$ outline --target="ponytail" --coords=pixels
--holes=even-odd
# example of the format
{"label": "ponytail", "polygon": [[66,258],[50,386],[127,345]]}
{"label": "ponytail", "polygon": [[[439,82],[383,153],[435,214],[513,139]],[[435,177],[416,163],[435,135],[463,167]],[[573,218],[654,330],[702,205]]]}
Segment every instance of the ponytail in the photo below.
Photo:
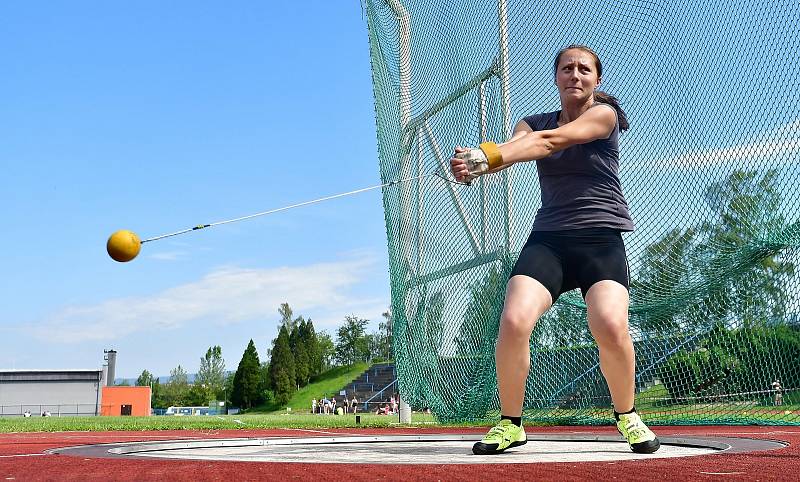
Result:
{"label": "ponytail", "polygon": [[618,99],[612,95],[602,91],[594,91],[594,100],[599,103],[610,105],[616,111],[618,119],[620,132],[627,130],[630,127],[625,113],[620,104]]}

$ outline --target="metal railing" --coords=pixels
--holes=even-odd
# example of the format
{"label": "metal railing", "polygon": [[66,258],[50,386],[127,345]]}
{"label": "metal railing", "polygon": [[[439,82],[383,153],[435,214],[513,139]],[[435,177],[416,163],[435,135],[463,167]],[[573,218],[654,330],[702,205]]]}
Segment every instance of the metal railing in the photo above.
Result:
{"label": "metal railing", "polygon": [[390,383],[374,394],[362,404],[365,411],[369,410],[367,406],[371,403],[383,403],[381,402],[373,402],[373,400],[377,398],[380,399],[386,390],[393,387],[398,383],[396,377],[395,380]]}
{"label": "metal railing", "polygon": [[24,417],[28,416],[32,417],[51,416],[59,417],[70,416],[95,416],[99,415],[99,406],[96,404],[22,404],[20,405],[0,405],[0,417]]}

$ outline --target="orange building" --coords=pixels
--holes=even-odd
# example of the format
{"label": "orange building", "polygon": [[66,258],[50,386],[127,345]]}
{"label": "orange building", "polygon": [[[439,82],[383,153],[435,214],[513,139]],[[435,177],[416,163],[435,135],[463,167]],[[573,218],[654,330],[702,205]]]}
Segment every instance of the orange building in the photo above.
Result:
{"label": "orange building", "polygon": [[101,411],[101,415],[106,416],[118,416],[122,415],[141,416],[149,416],[151,413],[151,391],[150,387],[144,386],[107,386],[102,388]]}

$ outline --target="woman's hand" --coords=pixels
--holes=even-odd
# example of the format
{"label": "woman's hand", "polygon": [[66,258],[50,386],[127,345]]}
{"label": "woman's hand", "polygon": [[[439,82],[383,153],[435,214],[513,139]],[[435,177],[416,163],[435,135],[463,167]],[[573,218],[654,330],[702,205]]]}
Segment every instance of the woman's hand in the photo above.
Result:
{"label": "woman's hand", "polygon": [[469,149],[458,146],[455,148],[455,152],[453,156],[450,160],[452,173],[458,182],[465,182],[470,173],[465,159],[459,156],[469,152]]}
{"label": "woman's hand", "polygon": [[[456,147],[454,156],[451,159],[451,170],[458,181],[468,184],[479,176],[490,172],[490,166],[485,152],[480,148],[466,148]],[[495,144],[487,143],[493,145]]]}

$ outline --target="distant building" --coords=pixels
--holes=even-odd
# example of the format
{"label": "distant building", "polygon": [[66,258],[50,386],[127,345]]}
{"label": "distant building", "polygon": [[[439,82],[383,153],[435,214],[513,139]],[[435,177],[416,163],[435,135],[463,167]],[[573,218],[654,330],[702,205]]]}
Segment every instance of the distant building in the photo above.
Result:
{"label": "distant building", "polygon": [[218,412],[216,408],[211,408],[207,406],[184,406],[180,407],[176,406],[170,406],[163,415],[184,416],[216,415]]}
{"label": "distant building", "polygon": [[151,416],[151,390],[149,386],[117,386],[111,387],[107,386],[102,389],[101,415],[106,416]]}
{"label": "distant building", "polygon": [[46,413],[56,416],[74,416],[99,415],[102,392],[103,370],[0,370],[0,416],[23,416],[27,411],[33,416],[39,416]]}

